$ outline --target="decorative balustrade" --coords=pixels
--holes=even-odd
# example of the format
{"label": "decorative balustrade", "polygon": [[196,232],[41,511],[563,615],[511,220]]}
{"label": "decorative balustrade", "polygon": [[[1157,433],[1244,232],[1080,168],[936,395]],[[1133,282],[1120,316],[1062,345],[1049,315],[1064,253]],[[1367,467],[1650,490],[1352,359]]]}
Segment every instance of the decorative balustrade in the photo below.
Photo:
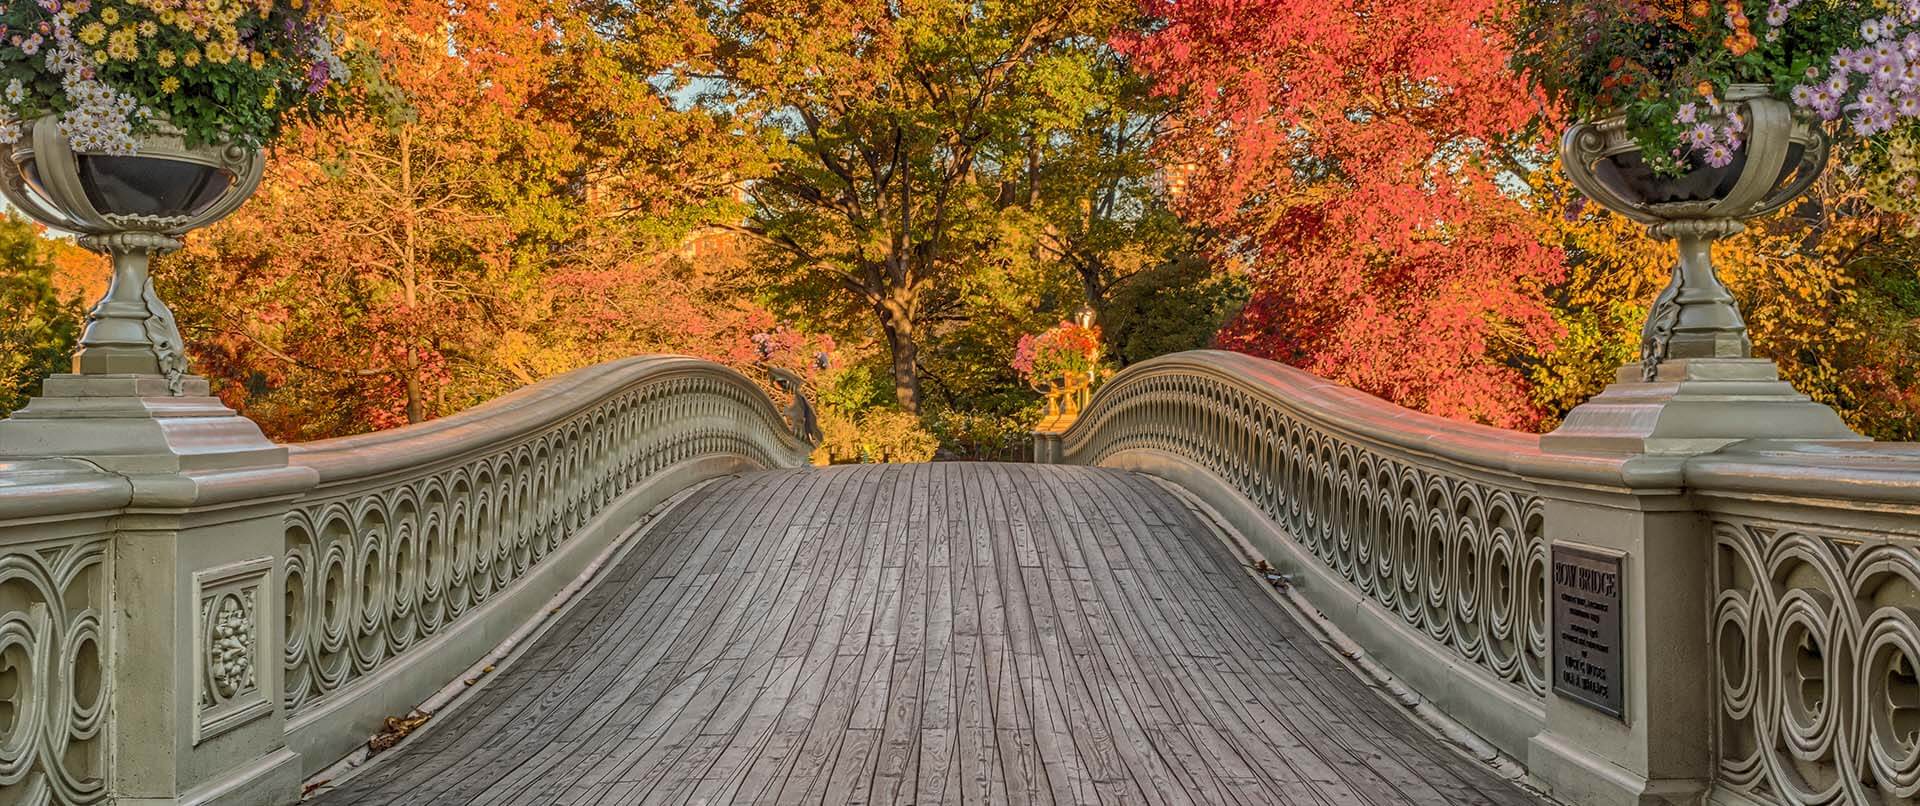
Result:
{"label": "decorative balustrade", "polygon": [[59,460],[0,463],[0,798],[9,803],[93,804],[105,801],[110,682],[105,666],[112,653],[104,621],[111,603],[108,564],[112,535],[109,519],[130,501],[131,487],[122,479],[81,462]]}
{"label": "decorative balustrade", "polygon": [[1714,693],[1717,705],[1717,774],[1722,785],[1755,800],[1792,804],[1867,803],[1894,804],[1920,801],[1920,578],[1920,448],[1909,444],[1757,445],[1691,461],[1687,478],[1711,520],[1714,541],[1713,588]]}
{"label": "decorative balustrade", "polygon": [[[557,378],[451,417],[408,428],[292,446],[289,462],[318,470],[321,483],[286,515],[286,551],[281,561],[286,610],[284,699],[295,735],[315,727],[305,717],[347,697],[445,632],[457,630],[494,600],[511,594],[525,600],[509,608],[509,627],[546,599],[556,585],[515,594],[515,585],[573,543],[586,540],[596,552],[653,504],[704,476],[747,469],[804,465],[812,447],[794,435],[763,391],[743,376],[710,363],[685,358],[649,357],[606,364]],[[439,647],[432,663],[450,673],[422,678],[421,698],[478,658]],[[343,730],[321,727],[321,738],[298,738],[295,747],[334,748]],[[364,740],[366,709],[353,704],[346,725],[345,735]],[[607,518],[610,508],[643,488],[652,489],[641,507],[620,507],[618,517]],[[592,554],[582,549],[555,582],[572,577]],[[383,690],[374,699],[393,702],[393,691]]]}
{"label": "decorative balustrade", "polygon": [[548,380],[461,414],[408,428],[280,448],[210,398],[154,398],[173,433],[206,435],[205,449],[172,466],[143,452],[117,464],[53,458],[0,461],[0,804],[88,804],[115,801],[247,804],[291,802],[301,779],[363,745],[384,719],[423,701],[524,626],[658,504],[703,479],[734,472],[804,464],[810,451],[759,387],[734,371],[696,359],[666,356],[615,361]]}
{"label": "decorative balustrade", "polygon": [[1420,635],[1532,697],[1544,697],[1548,687],[1547,554],[1541,502],[1528,479],[1511,469],[1518,462],[1541,463],[1537,437],[1419,415],[1272,362],[1229,353],[1187,353],[1141,364],[1109,382],[1063,439],[1065,458],[1076,463],[1104,464],[1129,451],[1157,452],[1187,460],[1217,478],[1295,541],[1300,551]]}
{"label": "decorative balustrade", "polygon": [[[1429,418],[1272,362],[1227,353],[1194,352],[1143,362],[1109,381],[1058,444],[1064,461],[1131,467],[1164,476],[1213,506],[1259,551],[1296,577],[1303,597],[1444,711],[1524,763],[1569,802],[1638,802],[1631,781],[1671,803],[1706,796],[1723,803],[1848,804],[1920,803],[1920,446],[1863,442],[1751,441],[1706,454],[1607,454],[1542,451],[1540,437]],[[1560,544],[1615,551],[1622,559],[1624,604],[1609,652],[1626,658],[1620,715],[1550,704],[1571,695],[1553,685],[1560,654],[1552,567]],[[1464,661],[1468,671],[1434,672],[1434,659]],[[1438,652],[1408,651],[1410,641]]]}
{"label": "decorative balustrade", "polygon": [[1527,739],[1545,726],[1550,674],[1548,511],[1540,491],[1544,484],[1621,485],[1632,471],[1624,457],[1543,455],[1539,437],[1419,414],[1280,364],[1237,354],[1201,350],[1164,357],[1130,367],[1105,384],[1058,443],[1062,461],[1136,468],[1168,477],[1217,508],[1269,560],[1295,575],[1301,594],[1400,674],[1510,755],[1525,757]]}

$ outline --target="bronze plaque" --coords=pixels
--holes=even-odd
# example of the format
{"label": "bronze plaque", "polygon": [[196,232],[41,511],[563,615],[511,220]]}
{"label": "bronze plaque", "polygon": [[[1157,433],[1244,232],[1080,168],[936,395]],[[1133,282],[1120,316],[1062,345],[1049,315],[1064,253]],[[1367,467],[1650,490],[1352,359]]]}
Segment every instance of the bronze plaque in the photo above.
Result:
{"label": "bronze plaque", "polygon": [[1618,718],[1624,719],[1622,608],[1624,590],[1622,572],[1624,556],[1563,545],[1552,546],[1553,644],[1553,686],[1556,693]]}

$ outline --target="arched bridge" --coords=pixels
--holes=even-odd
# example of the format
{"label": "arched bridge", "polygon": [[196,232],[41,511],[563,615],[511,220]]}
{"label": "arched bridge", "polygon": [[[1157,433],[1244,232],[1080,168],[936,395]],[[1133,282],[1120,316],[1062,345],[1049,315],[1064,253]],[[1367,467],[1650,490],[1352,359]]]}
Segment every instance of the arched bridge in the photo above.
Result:
{"label": "arched bridge", "polygon": [[317,799],[319,804],[936,803],[1527,803],[1527,795],[1441,742],[1376,693],[1275,603],[1195,508],[1145,476],[1110,470],[979,463],[749,473],[705,485],[661,513],[606,570],[602,579],[463,704],[375,765]]}
{"label": "arched bridge", "polygon": [[1770,418],[1707,417],[1726,383],[1767,386],[1756,410],[1806,412],[1805,401],[1747,364],[1694,363],[1669,379],[1617,384],[1546,438],[1414,414],[1285,366],[1229,353],[1191,352],[1138,364],[1104,383],[1083,410],[1036,437],[1035,463],[807,468],[810,446],[754,381],[689,357],[636,357],[557,377],[459,415],[386,433],[274,446],[191,377],[57,375],[28,407],[0,424],[0,804],[575,804],[702,803],[1903,804],[1920,796],[1920,451],[1907,444],[1767,439]]}

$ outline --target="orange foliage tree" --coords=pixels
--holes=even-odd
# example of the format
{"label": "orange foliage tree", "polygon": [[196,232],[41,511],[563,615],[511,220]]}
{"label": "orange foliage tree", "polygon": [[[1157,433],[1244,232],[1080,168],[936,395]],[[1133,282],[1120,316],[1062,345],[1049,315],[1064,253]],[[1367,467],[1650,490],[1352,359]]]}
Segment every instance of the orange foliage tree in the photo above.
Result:
{"label": "orange foliage tree", "polygon": [[1549,310],[1544,290],[1562,277],[1564,258],[1539,216],[1526,207],[1521,179],[1544,155],[1526,130],[1538,104],[1504,65],[1508,44],[1492,21],[1502,9],[1500,0],[1252,0],[1154,0],[1147,7],[1161,22],[1126,46],[1166,92],[1183,96],[1179,126],[1164,145],[1195,170],[1183,202],[1188,219],[1214,231],[1216,258],[1247,263],[1254,287],[1252,299],[1220,340],[1226,346],[1274,358],[1411,407],[1507,427],[1536,427],[1546,414],[1528,396],[1525,363],[1552,348],[1563,333]]}
{"label": "orange foliage tree", "polygon": [[[1182,213],[1211,232],[1214,257],[1247,266],[1254,285],[1252,301],[1221,337],[1226,346],[1282,360],[1416,409],[1513,428],[1548,429],[1633,361],[1647,307],[1670,273],[1672,246],[1654,243],[1639,226],[1578,199],[1561,177],[1550,148],[1559,128],[1509,65],[1513,43],[1503,34],[1507,0],[1149,0],[1157,22],[1124,43],[1166,92],[1181,96],[1176,132],[1161,145],[1194,171]],[[1776,360],[1794,385],[1836,408],[1857,429],[1880,438],[1915,439],[1920,429],[1920,245],[1914,217],[1920,145],[1911,138],[1840,156],[1805,204],[1757,222],[1717,250],[1716,263],[1743,307],[1758,353]]]}
{"label": "orange foliage tree", "polygon": [[202,234],[162,269],[162,282],[195,348],[196,367],[221,381],[221,394],[281,438],[311,438],[399,425],[449,413],[544,376],[636,351],[678,351],[751,362],[748,336],[776,325],[766,311],[735,301],[715,272],[692,269],[692,252],[716,248],[703,225],[740,211],[731,183],[757,155],[710,115],[682,110],[646,80],[645,51],[596,36],[593,19],[573,5],[543,0],[493,0],[483,6],[437,0],[345,0],[337,5],[356,76],[345,115],[294,129],[271,156],[269,175],[255,198],[235,216]]}

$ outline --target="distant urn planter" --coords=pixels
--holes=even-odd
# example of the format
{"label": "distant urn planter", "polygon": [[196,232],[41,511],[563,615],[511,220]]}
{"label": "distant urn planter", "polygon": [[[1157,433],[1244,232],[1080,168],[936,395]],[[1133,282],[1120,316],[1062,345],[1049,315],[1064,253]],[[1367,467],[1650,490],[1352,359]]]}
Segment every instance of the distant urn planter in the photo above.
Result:
{"label": "distant urn planter", "polygon": [[150,258],[182,247],[181,236],[229,215],[251,195],[261,179],[264,161],[259,149],[219,144],[187,145],[180,133],[163,123],[155,133],[139,136],[134,156],[76,153],[60,130],[57,116],[50,115],[22,124],[22,137],[10,147],[11,170],[0,170],[0,193],[27,215],[52,228],[78,233],[81,246],[111,256],[114,271],[106,295],[90,310],[73,366],[80,375],[144,374],[165,376],[171,393],[180,396],[187,369],[183,341],[169,309],[155,293],[149,274]]}
{"label": "distant urn planter", "polygon": [[1750,358],[1752,346],[1732,296],[1718,278],[1711,262],[1712,242],[1744,230],[1742,220],[1777,210],[1802,194],[1823,171],[1830,151],[1827,135],[1818,123],[1796,113],[1787,102],[1772,96],[1764,85],[1729,86],[1721,110],[1704,118],[1715,127],[1725,126],[1731,114],[1739,114],[1747,135],[1726,165],[1714,167],[1698,151],[1685,156],[1686,172],[1678,177],[1658,175],[1644,160],[1641,145],[1629,135],[1624,115],[1576,124],[1565,133],[1560,148],[1568,179],[1587,197],[1612,210],[1648,225],[1655,238],[1676,241],[1679,259],[1670,282],[1656,300],[1643,330],[1641,356],[1643,379],[1653,381],[1660,363],[1671,358]]}

